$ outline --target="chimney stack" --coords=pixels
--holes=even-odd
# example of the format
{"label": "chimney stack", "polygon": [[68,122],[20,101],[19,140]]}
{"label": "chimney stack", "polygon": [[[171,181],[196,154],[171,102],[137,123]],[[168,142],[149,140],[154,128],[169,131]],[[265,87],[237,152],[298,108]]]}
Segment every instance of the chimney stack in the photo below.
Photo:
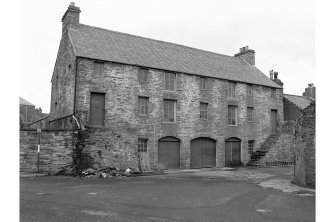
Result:
{"label": "chimney stack", "polygon": [[248,46],[247,46],[240,48],[240,52],[234,55],[234,57],[240,58],[244,60],[248,63],[253,66],[255,66],[255,51],[251,49],[250,50]]}
{"label": "chimney stack", "polygon": [[62,19],[62,34],[64,34],[70,26],[71,27],[79,25],[79,19],[80,13],[81,11],[79,7],[75,6],[75,3],[73,2],[71,2],[67,10],[63,16]]}
{"label": "chimney stack", "polygon": [[278,78],[278,72],[275,72],[272,70],[269,71],[270,75],[270,79],[276,83],[281,86],[283,86],[283,82],[279,79]]}
{"label": "chimney stack", "polygon": [[273,72],[275,71],[271,70],[269,71],[270,75],[270,79],[273,80]]}
{"label": "chimney stack", "polygon": [[305,87],[305,93],[304,91],[303,96],[309,97],[315,99],[316,97],[316,86],[315,88],[314,83],[310,83],[306,89]]}

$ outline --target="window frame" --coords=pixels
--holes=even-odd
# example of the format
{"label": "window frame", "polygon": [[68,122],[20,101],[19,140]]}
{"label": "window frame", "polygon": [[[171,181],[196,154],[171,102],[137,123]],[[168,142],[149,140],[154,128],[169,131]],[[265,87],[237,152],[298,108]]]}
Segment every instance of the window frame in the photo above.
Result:
{"label": "window frame", "polygon": [[146,153],[148,149],[148,139],[146,138],[138,138],[137,148],[137,152],[140,153]]}
{"label": "window frame", "polygon": [[[96,61],[94,61],[94,65],[93,76],[96,77],[104,77],[104,62]],[[101,69],[97,69],[98,65],[100,66],[101,64]],[[98,72],[101,71],[101,73]]]}
{"label": "window frame", "polygon": [[253,88],[251,84],[247,84],[247,96],[253,96]]}
{"label": "window frame", "polygon": [[[177,100],[165,99],[163,99],[163,116],[164,122],[172,123],[176,122],[176,114]],[[170,113],[171,110],[173,110],[173,121],[170,121],[171,116]],[[171,109],[171,104],[173,104],[173,106]],[[167,108],[166,106],[167,104]],[[166,112],[167,110],[167,114]]]}
{"label": "window frame", "polygon": [[[237,86],[236,82],[229,81],[228,84],[228,98],[237,98],[236,87]],[[234,89],[232,91],[232,85]]]}
{"label": "window frame", "polygon": [[271,89],[271,97],[272,99],[276,99],[276,89],[272,88]]}
{"label": "window frame", "polygon": [[[228,105],[228,125],[231,126],[236,126],[238,125],[237,120],[237,114],[238,106],[230,105]],[[232,110],[233,107],[234,113],[235,115],[234,116],[235,124],[231,124],[231,120],[234,120],[230,118],[233,116],[231,115],[233,114],[229,111]]]}
{"label": "window frame", "polygon": [[[177,77],[176,73],[166,72],[164,74],[164,79],[165,87],[164,85],[165,90],[170,91],[176,91],[176,81]],[[173,79],[173,84],[171,84],[172,79],[171,76],[175,77]],[[173,90],[172,88],[171,86],[173,86]]]}
{"label": "window frame", "polygon": [[148,82],[149,70],[145,68],[140,67],[139,69],[138,67],[138,81],[144,83]]}
{"label": "window frame", "polygon": [[255,140],[248,140],[248,154],[252,154],[254,151]]}
{"label": "window frame", "polygon": [[[147,116],[149,115],[149,97],[142,96],[138,96],[138,115]],[[141,101],[145,101],[145,103],[143,104],[141,104]],[[142,111],[142,108],[144,108],[144,113],[140,112]]]}
{"label": "window frame", "polygon": [[200,77],[200,86],[201,90],[207,90],[208,88],[208,78],[204,77]]}
{"label": "window frame", "polygon": [[254,120],[254,116],[253,115],[254,111],[253,113],[254,108],[252,107],[247,107],[247,121],[249,122],[253,122]]}
{"label": "window frame", "polygon": [[[199,118],[202,119],[206,119],[207,121],[208,117],[208,108],[209,104],[204,102],[200,102],[200,113]],[[203,108],[205,107],[205,109],[201,109]]]}

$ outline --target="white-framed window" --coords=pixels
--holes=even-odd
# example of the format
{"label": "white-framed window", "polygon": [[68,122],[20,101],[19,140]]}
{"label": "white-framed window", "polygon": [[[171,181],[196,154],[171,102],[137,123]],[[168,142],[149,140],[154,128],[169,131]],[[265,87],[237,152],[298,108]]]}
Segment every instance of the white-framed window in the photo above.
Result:
{"label": "white-framed window", "polygon": [[237,124],[237,106],[233,106],[229,105],[228,108],[228,125],[232,126],[236,126]]}
{"label": "white-framed window", "polygon": [[202,103],[201,101],[200,106],[200,118],[203,119],[208,119],[208,103]]}
{"label": "white-framed window", "polygon": [[247,107],[247,120],[248,122],[252,122],[253,120],[253,107]]}
{"label": "white-framed window", "polygon": [[149,99],[148,97],[140,97],[139,95],[138,100],[138,114],[143,115],[148,115]]}
{"label": "white-framed window", "polygon": [[252,85],[251,84],[247,84],[247,95],[249,96],[253,96],[253,92]]}
{"label": "white-framed window", "polygon": [[103,77],[104,63],[102,62],[96,62],[95,60],[94,65],[94,76],[97,77]]}
{"label": "white-framed window", "polygon": [[174,100],[165,99],[163,100],[164,106],[164,121],[167,122],[175,122],[176,120],[176,102],[178,101]]}
{"label": "white-framed window", "polygon": [[236,83],[234,82],[228,82],[228,97],[232,98],[236,98]]}
{"label": "white-framed window", "polygon": [[165,73],[165,90],[174,91],[176,90],[176,74],[174,73]]}
{"label": "white-framed window", "polygon": [[144,138],[138,138],[138,152],[147,152],[147,143],[148,139]]}
{"label": "white-framed window", "polygon": [[138,81],[141,82],[147,82],[148,80],[148,76],[149,70],[144,68],[139,68],[138,71]]}
{"label": "white-framed window", "polygon": [[248,143],[248,154],[252,154],[254,149],[254,140],[249,140]]}
{"label": "white-framed window", "polygon": [[207,78],[205,77],[200,77],[200,82],[201,88],[202,90],[206,90],[207,88]]}

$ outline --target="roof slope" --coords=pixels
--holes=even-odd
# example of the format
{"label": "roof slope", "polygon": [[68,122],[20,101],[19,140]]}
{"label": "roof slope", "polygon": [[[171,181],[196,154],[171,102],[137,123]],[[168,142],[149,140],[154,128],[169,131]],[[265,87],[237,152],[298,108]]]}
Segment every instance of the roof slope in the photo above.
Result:
{"label": "roof slope", "polygon": [[20,105],[26,105],[31,106],[35,106],[35,105],[29,102],[21,97],[19,97],[20,101]]}
{"label": "roof slope", "polygon": [[181,45],[151,39],[127,34],[104,29],[81,24],[76,28],[69,28],[69,34],[77,56],[135,65],[173,71],[183,73],[195,74],[205,76],[250,83],[278,88],[281,88],[257,68],[252,66],[243,60],[238,58],[197,49]]}
{"label": "roof slope", "polygon": [[304,109],[310,105],[313,100],[312,98],[308,97],[293,95],[285,94],[282,96],[288,100],[293,103],[301,109],[303,110]]}

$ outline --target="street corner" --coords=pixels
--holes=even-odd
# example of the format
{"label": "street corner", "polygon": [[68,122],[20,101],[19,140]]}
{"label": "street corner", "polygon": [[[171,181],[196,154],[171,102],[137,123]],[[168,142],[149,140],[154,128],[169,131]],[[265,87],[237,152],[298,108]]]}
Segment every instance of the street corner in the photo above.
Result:
{"label": "street corner", "polygon": [[259,186],[265,188],[271,188],[283,191],[284,193],[288,193],[297,195],[302,196],[315,196],[315,189],[301,187],[294,184],[293,184],[291,180],[281,179],[273,179],[271,180],[263,181],[257,184]]}

